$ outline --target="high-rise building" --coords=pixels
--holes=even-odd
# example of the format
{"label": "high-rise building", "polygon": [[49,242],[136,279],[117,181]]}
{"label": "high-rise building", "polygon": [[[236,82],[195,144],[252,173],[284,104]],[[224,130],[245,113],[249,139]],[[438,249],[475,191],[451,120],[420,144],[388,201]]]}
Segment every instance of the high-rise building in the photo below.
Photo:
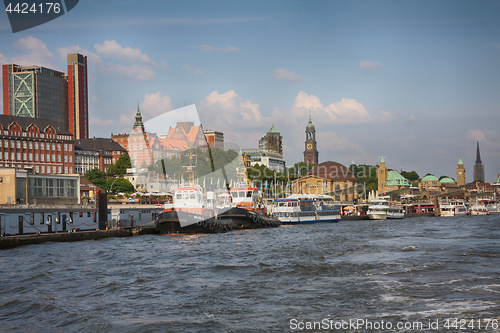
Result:
{"label": "high-rise building", "polygon": [[263,135],[259,141],[259,149],[262,150],[279,154],[283,156],[283,138],[278,130],[273,125],[267,133]]}
{"label": "high-rise building", "polygon": [[77,53],[67,55],[68,71],[67,77],[68,81],[68,120],[69,130],[75,137],[75,139],[85,139],[89,137],[88,116],[88,90],[87,67],[87,57],[78,53]]}
{"label": "high-rise building", "polygon": [[2,66],[3,88],[3,111],[4,115],[9,115],[23,117],[39,118],[51,120],[62,128],[68,129],[68,123],[67,110],[68,106],[67,95],[68,88],[67,83],[66,74],[61,72],[50,69],[40,66],[21,66],[14,64],[7,64]]}
{"label": "high-rise building", "polygon": [[207,142],[209,148],[217,148],[224,149],[224,136],[223,132],[218,131],[214,130],[204,130],[204,134],[206,138]]}
{"label": "high-rise building", "polygon": [[474,165],[473,176],[473,181],[479,180],[482,182],[486,181],[485,180],[484,166],[482,163],[480,155],[479,144],[477,140],[477,145],[476,160]]}
{"label": "high-rise building", "polygon": [[81,139],[88,138],[89,133],[88,126],[88,100],[87,57],[77,53],[67,55],[68,65],[68,74],[40,66],[21,66],[14,64],[3,64],[2,69],[3,91],[3,115],[48,119],[73,134],[75,139]]}

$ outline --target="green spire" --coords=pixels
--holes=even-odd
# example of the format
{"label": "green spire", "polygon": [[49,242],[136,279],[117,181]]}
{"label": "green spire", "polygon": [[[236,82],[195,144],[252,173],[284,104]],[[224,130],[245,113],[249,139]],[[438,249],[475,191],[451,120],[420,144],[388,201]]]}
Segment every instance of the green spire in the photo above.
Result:
{"label": "green spire", "polygon": [[458,162],[458,165],[463,165],[463,162],[461,158],[460,158]]}
{"label": "green spire", "polygon": [[275,128],[274,123],[268,132],[269,133],[281,133]]}
{"label": "green spire", "polygon": [[139,128],[144,132],[144,125],[142,120],[142,116],[139,109],[139,104],[138,102],[137,112],[135,118],[134,129]]}
{"label": "green spire", "polygon": [[385,162],[384,158],[381,158],[380,163],[385,163]]}

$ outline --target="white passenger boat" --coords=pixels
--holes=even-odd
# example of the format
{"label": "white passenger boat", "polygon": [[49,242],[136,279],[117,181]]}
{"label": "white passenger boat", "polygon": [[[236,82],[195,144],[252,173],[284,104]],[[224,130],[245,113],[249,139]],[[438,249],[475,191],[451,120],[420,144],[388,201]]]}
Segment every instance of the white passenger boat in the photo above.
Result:
{"label": "white passenger boat", "polygon": [[445,200],[440,202],[439,204],[440,212],[440,216],[445,217],[467,215],[468,213],[467,209],[463,200],[459,199],[448,199],[450,200]]}
{"label": "white passenger boat", "polygon": [[366,213],[371,220],[397,219],[401,219],[404,218],[404,212],[403,208],[399,205],[394,204],[390,204],[388,200],[372,200],[370,204]]}
{"label": "white passenger boat", "polygon": [[337,222],[341,219],[340,210],[340,206],[332,204],[332,197],[327,200],[324,197],[320,198],[304,199],[292,198],[276,199],[273,205],[273,215],[277,217],[281,222],[281,224],[305,224],[314,223]]}
{"label": "white passenger boat", "polygon": [[484,204],[475,204],[471,206],[469,211],[470,215],[488,215],[490,214],[488,210]]}

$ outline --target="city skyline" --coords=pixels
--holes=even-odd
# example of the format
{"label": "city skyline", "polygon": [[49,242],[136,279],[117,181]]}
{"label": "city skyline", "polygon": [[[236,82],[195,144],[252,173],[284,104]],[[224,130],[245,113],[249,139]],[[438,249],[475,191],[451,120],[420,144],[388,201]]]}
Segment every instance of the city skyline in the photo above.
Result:
{"label": "city skyline", "polygon": [[395,2],[251,2],[191,2],[189,7],[186,3],[147,1],[126,3],[85,1],[61,18],[12,35],[6,13],[0,20],[0,62],[43,66],[64,72],[67,54],[79,52],[88,59],[89,136],[109,137],[112,133],[131,132],[138,101],[145,121],[188,104],[195,104],[204,128],[224,131],[225,142],[233,142],[244,148],[254,148],[273,123],[283,136],[285,158],[288,166],[303,159],[305,132],[310,110],[316,133],[320,162],[331,160],[344,164],[377,164],[382,156],[390,169],[416,170],[422,178],[426,173],[453,177],[459,159],[463,159],[468,182],[472,181],[472,174],[478,139],[487,182],[494,182],[500,172],[500,132],[498,128],[500,56],[500,4],[493,2],[450,1],[405,3]]}

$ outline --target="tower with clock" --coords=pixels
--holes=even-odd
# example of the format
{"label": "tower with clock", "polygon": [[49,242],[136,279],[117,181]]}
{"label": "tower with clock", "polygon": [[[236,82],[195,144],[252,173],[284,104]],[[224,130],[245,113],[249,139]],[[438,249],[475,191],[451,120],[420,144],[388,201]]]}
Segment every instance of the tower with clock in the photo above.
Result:
{"label": "tower with clock", "polygon": [[462,186],[466,185],[466,171],[464,167],[462,159],[459,159],[458,166],[456,170],[457,176],[457,184],[459,187]]}
{"label": "tower with clock", "polygon": [[309,122],[306,127],[306,136],[304,156],[304,162],[310,164],[318,164],[318,158],[317,143],[315,137],[315,127],[311,120],[311,114],[309,109]]}

